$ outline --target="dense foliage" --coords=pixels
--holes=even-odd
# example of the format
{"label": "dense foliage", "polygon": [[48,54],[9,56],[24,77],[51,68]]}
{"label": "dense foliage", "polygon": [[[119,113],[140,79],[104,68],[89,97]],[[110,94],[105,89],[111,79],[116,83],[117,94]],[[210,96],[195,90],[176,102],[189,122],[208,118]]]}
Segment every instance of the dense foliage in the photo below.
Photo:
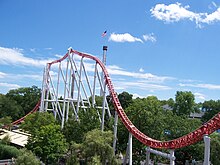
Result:
{"label": "dense foliage", "polygon": [[215,100],[211,100],[209,101],[205,101],[202,106],[202,109],[205,113],[203,117],[202,116],[202,121],[205,122],[206,122],[210,119],[216,114],[220,112],[220,100],[214,101]]}
{"label": "dense foliage", "polygon": [[71,153],[77,155],[77,157],[75,159],[74,163],[80,162],[84,162],[86,164],[100,164],[105,165],[107,161],[109,165],[115,165],[119,164],[118,160],[116,158],[113,153],[112,142],[113,138],[112,133],[111,131],[107,131],[101,132],[101,130],[95,129],[86,133],[83,141],[81,144],[77,144],[73,142],[71,144],[71,148],[70,146]]}
{"label": "dense foliage", "polygon": [[193,94],[191,93],[193,92],[189,92],[177,91],[175,98],[175,102],[173,112],[178,115],[180,116],[185,115],[187,115],[188,118],[190,114],[191,113],[195,111],[194,107],[195,105],[195,101],[194,101],[195,99]]}
{"label": "dense foliage", "polygon": [[63,134],[62,134],[60,125],[57,123],[55,119],[51,113],[44,112],[37,112],[33,114],[32,114],[25,119],[24,123],[22,123],[21,127],[26,131],[31,134],[30,138],[28,139],[28,143],[26,147],[34,153],[39,157],[40,157],[42,161],[48,164],[52,164],[58,162],[58,159],[63,156],[67,149],[67,146],[66,141]]}
{"label": "dense foliage", "polygon": [[54,114],[48,113],[47,113],[38,112],[34,113],[26,117],[24,122],[22,123],[20,127],[25,131],[29,133],[34,135],[37,132],[42,128],[40,127],[46,126],[50,124],[58,124],[53,115]]}
{"label": "dense foliage", "polygon": [[87,132],[97,128],[100,128],[100,122],[98,114],[97,115],[98,111],[96,109],[92,108],[85,110],[80,110],[78,116],[79,119],[78,120],[75,118],[71,118],[66,122],[63,130],[63,134],[64,134],[67,141],[68,142],[74,141],[74,142],[78,143],[82,143],[83,138],[84,136]]}
{"label": "dense foliage", "polygon": [[15,158],[19,155],[19,150],[15,147],[3,144],[0,143],[0,160],[5,159],[11,159],[12,157]]}
{"label": "dense foliage", "polygon": [[41,158],[41,160],[47,164],[56,164],[57,161],[58,163],[58,159],[63,156],[66,151],[66,141],[62,133],[61,134],[61,129],[59,125],[52,124],[48,124],[50,125],[42,126],[38,131],[33,134],[32,135],[28,141],[27,148],[28,149],[34,152],[35,154]]}
{"label": "dense foliage", "polygon": [[34,154],[29,150],[25,149],[21,149],[19,154],[17,158],[15,160],[15,165],[41,165],[40,159],[39,161]]}
{"label": "dense foliage", "polygon": [[[105,132],[99,131],[100,127],[100,110],[93,108],[84,110],[79,108],[78,118],[69,116],[69,120],[65,123],[63,131],[61,130],[59,121],[55,120],[53,114],[49,113],[35,113],[27,117],[20,127],[21,128],[32,135],[29,139],[28,144],[26,147],[39,157],[44,163],[51,164],[56,164],[60,161],[69,164],[80,164],[84,163],[93,164],[105,164],[106,160],[110,164],[118,164],[117,158],[113,155],[112,142],[113,118],[105,120]],[[211,100],[196,104],[194,96],[191,92],[185,91],[177,91],[175,99],[161,100],[154,96],[149,96],[145,98],[139,98],[133,99],[131,94],[124,92],[117,95],[122,106],[129,118],[137,128],[148,136],[160,140],[171,140],[182,136],[190,132],[199,127],[202,123],[207,121],[220,111],[220,100],[215,101]],[[9,91],[6,95],[0,94],[0,125],[10,125],[10,122],[19,118],[33,109],[40,97],[40,89],[35,86],[28,88],[21,88]],[[186,160],[203,160],[203,153],[204,145],[202,141],[198,143],[190,146],[175,150],[176,164],[184,164]],[[30,158],[30,162],[32,161],[38,163],[33,154],[28,151],[20,151],[13,147],[8,146],[10,138],[2,141],[0,145],[0,155],[2,159],[14,157],[20,161]],[[128,139],[128,132],[119,119],[118,128],[116,153],[125,155]],[[220,164],[218,156],[220,153],[220,137],[218,133],[211,135],[211,160],[214,165]],[[140,164],[140,161],[145,159],[145,146],[133,138],[133,164]],[[204,112],[202,119],[189,118],[192,112]],[[156,162],[162,162],[167,163],[167,160],[152,154],[150,158]],[[109,95],[107,98],[113,117],[115,116],[114,108]],[[103,98],[96,95],[98,100],[95,104],[101,107]],[[21,155],[18,154],[22,152],[26,152]]]}
{"label": "dense foliage", "polygon": [[23,88],[13,89],[15,90],[10,90],[6,95],[0,94],[0,118],[4,117],[9,116],[11,117],[13,121],[18,119],[22,117],[33,109],[39,100],[40,98],[40,94],[41,90],[37,87],[36,86],[32,86],[32,87]]}
{"label": "dense foliage", "polygon": [[[192,131],[197,128],[201,125],[201,121],[197,119],[189,119],[188,117],[181,115],[180,116],[174,113],[170,110],[164,110],[161,105],[161,102],[154,96],[150,96],[142,99],[138,98],[134,99],[131,105],[126,108],[125,111],[129,118],[138,129],[150,137],[155,139],[162,140],[171,140],[182,136]],[[139,164],[140,160],[144,160],[145,146],[135,139],[133,143],[133,154],[134,152],[133,159],[137,161],[132,164]],[[126,144],[128,140],[123,137],[128,137],[128,133],[124,126],[123,126],[121,122],[119,123],[118,140],[119,146],[118,150],[122,151],[126,151]],[[178,152],[186,152],[192,155],[193,151],[183,149]],[[162,161],[161,158],[154,156],[156,158],[152,158],[156,161]]]}

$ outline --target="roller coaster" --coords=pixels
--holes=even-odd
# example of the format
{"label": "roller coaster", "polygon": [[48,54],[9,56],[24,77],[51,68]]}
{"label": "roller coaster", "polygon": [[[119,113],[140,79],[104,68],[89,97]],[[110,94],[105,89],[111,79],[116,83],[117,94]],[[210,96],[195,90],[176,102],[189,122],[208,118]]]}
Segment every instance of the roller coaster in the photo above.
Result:
{"label": "roller coaster", "polygon": [[[69,116],[69,112],[78,119],[78,114],[79,108],[86,109],[86,107],[96,107],[96,97],[98,90],[103,98],[103,102],[101,107],[97,107],[103,111],[101,115],[98,110],[101,123],[101,129],[104,130],[104,120],[106,111],[111,118],[111,115],[106,98],[108,91],[115,109],[115,113],[119,118],[132,136],[148,147],[160,149],[176,149],[191,145],[203,139],[207,135],[211,134],[216,130],[220,128],[220,113],[216,114],[212,119],[205,123],[197,129],[179,138],[168,141],[160,141],[149,137],[136,128],[134,124],[130,120],[123,109],[118,98],[109,74],[103,61],[96,57],[89,54],[80,52],[69,48],[67,53],[60,59],[48,63],[44,71],[43,80],[41,101],[39,101],[33,110],[28,114],[22,118],[14,122],[13,124],[18,124],[24,120],[26,116],[40,109],[40,111],[53,111],[55,116],[61,119],[63,127]],[[117,129],[115,126],[114,134],[117,136]],[[107,48],[103,49],[103,55],[107,50]],[[93,99],[89,99],[90,96]]]}

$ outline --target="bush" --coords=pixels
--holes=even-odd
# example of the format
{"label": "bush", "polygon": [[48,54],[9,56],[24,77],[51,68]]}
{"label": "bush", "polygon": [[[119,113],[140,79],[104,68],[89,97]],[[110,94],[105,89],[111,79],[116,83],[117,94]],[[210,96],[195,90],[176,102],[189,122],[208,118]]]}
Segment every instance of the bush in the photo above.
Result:
{"label": "bush", "polygon": [[18,156],[20,152],[16,147],[6,145],[2,144],[0,144],[0,159],[11,159],[12,157],[14,158],[18,157]]}
{"label": "bush", "polygon": [[38,160],[34,154],[30,151],[26,149],[21,149],[20,152],[20,154],[15,161],[15,165],[40,165],[40,163],[41,165],[40,160]]}

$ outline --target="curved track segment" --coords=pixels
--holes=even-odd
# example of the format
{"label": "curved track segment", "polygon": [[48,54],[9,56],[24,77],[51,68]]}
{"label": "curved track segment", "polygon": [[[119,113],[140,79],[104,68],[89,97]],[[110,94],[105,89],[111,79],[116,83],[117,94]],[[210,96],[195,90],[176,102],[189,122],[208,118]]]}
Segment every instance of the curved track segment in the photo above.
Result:
{"label": "curved track segment", "polygon": [[[26,117],[35,112],[39,109],[40,105],[40,99],[38,102],[32,110],[27,114],[21,118],[11,123],[11,125],[14,125],[12,126],[19,124],[24,121]],[[8,128],[9,126],[10,125],[5,125],[1,128]]]}
{"label": "curved track segment", "polygon": [[21,118],[17,120],[10,124],[15,125],[19,124],[24,121],[26,117],[35,112],[39,109],[40,105],[40,99],[38,102],[33,109],[34,110],[32,110],[27,114]]}
{"label": "curved track segment", "polygon": [[[159,148],[172,149],[181,148],[190,145],[199,141],[202,140],[204,135],[206,135],[210,134],[216,130],[220,128],[220,113],[219,113],[206,123],[194,131],[188,134],[176,139],[168,141],[161,141],[153,139],[144,134],[136,128],[126,115],[120,103],[114,88],[107,70],[102,62],[96,57],[70,49],[69,52],[70,53],[74,55],[78,55],[84,58],[88,58],[94,60],[102,69],[104,74],[105,80],[105,84],[107,85],[108,89],[113,101],[114,107],[124,125],[131,134],[142,143],[153,148]],[[67,58],[68,56],[68,52],[64,57],[58,60],[48,63],[49,67],[53,64],[58,63]]]}

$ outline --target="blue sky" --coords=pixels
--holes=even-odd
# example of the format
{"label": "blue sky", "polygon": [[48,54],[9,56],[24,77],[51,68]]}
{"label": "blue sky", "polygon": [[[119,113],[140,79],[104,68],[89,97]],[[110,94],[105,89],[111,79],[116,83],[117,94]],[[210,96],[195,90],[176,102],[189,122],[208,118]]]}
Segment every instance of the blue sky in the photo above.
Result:
{"label": "blue sky", "polygon": [[[197,103],[212,99],[216,100],[220,98],[220,80],[219,76],[220,64],[219,66],[220,56],[219,52],[220,44],[220,3],[217,1],[174,1],[169,0],[165,1],[159,0],[152,1],[142,0],[123,0],[117,1],[95,0],[97,1],[85,0],[76,1],[68,0],[64,0],[60,1],[56,0],[18,0],[14,1],[10,0],[0,0],[0,18],[1,22],[0,31],[0,93],[6,94],[10,89],[35,85],[41,87],[43,68],[47,62],[57,58],[61,55],[64,55],[69,47],[82,52],[86,52],[95,56],[102,57],[102,45],[108,45],[107,60],[107,66],[114,85],[117,92],[127,91],[135,96],[144,97],[154,95],[161,99],[175,98],[176,91],[192,91],[196,98]],[[104,38],[100,35],[107,29],[107,34]]]}

